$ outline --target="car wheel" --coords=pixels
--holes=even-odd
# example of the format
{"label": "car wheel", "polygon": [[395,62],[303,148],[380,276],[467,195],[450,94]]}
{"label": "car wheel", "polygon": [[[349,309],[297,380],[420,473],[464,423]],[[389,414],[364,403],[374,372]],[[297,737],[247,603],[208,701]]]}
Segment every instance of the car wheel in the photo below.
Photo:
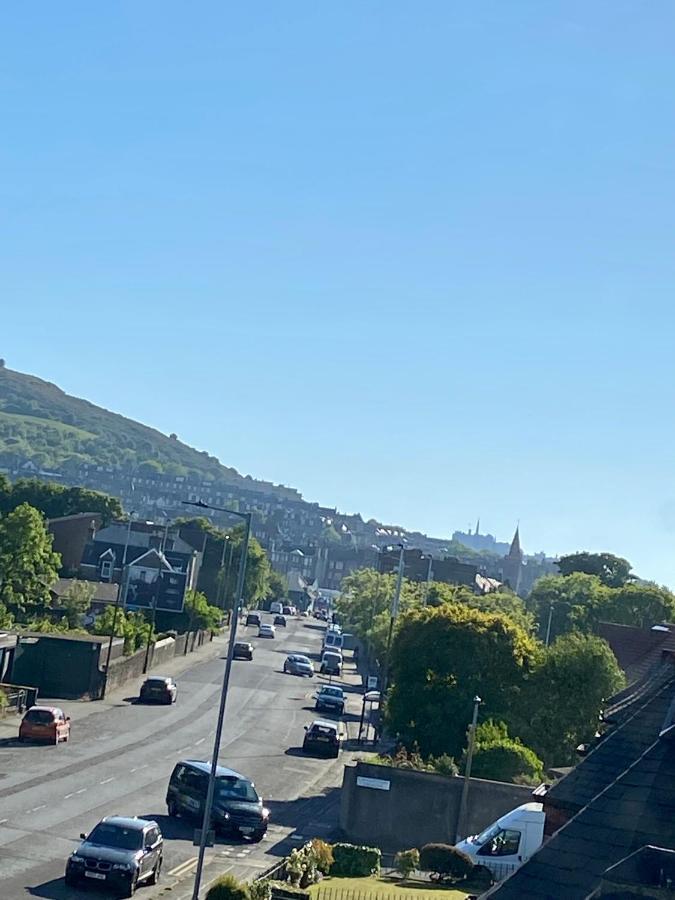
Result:
{"label": "car wheel", "polygon": [[167,801],[167,810],[169,817],[175,818],[179,815],[177,806],[174,800]]}
{"label": "car wheel", "polygon": [[162,857],[160,856],[148,880],[148,884],[153,885],[157,884],[159,880],[161,871],[162,863]]}
{"label": "car wheel", "polygon": [[331,755],[334,756],[332,757],[337,759],[339,756],[339,749],[338,749]]}
{"label": "car wheel", "polygon": [[68,872],[66,872],[64,880],[67,887],[76,887],[79,883],[79,879],[72,874]]}
{"label": "car wheel", "polygon": [[258,843],[266,836],[267,829],[262,829],[264,830],[259,830],[253,833],[251,837],[253,842]]}
{"label": "car wheel", "polygon": [[125,893],[121,896],[129,898],[133,897],[137,887],[137,875],[134,875],[131,881],[127,887]]}

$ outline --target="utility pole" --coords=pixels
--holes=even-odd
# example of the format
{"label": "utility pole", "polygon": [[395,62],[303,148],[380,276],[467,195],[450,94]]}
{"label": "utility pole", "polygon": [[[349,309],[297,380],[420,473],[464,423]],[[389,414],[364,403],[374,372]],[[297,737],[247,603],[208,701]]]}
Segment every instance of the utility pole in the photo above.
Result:
{"label": "utility pole", "polygon": [[128,572],[126,572],[128,548],[129,547],[132,522],[135,512],[133,509],[129,515],[122,565],[121,577],[114,608],[113,620],[107,649],[106,662],[105,666],[106,678],[103,684],[101,695],[101,699],[104,699],[106,693],[110,661],[113,641],[115,634],[120,604],[121,600],[124,609],[126,607],[126,603],[128,587]]}
{"label": "utility pole", "polygon": [[473,699],[473,713],[472,722],[470,727],[465,770],[459,809],[455,839],[456,844],[462,839],[462,835],[468,800],[469,788],[472,763],[474,751],[478,712],[482,700],[477,694]]}
{"label": "utility pole", "polygon": [[[153,597],[153,601],[151,609],[151,617],[146,646],[146,651],[144,661],[143,674],[146,674],[149,666],[150,649],[156,618],[156,612],[162,580],[162,569],[158,567],[158,572],[156,582],[156,586]],[[161,558],[160,563],[161,566]]]}
{"label": "utility pole", "polygon": [[549,608],[547,625],[545,641],[545,646],[548,647],[550,643],[550,639],[552,623],[552,617],[554,605],[553,600],[549,604]]}

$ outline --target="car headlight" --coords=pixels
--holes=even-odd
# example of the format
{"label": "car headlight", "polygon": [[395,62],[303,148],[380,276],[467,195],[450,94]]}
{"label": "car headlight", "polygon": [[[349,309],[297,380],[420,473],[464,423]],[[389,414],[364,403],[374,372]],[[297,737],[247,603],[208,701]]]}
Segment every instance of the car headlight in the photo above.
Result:
{"label": "car headlight", "polygon": [[262,810],[262,815],[263,819],[268,819],[270,814],[270,810],[267,808],[263,807]]}
{"label": "car headlight", "polygon": [[112,870],[123,871],[130,871],[136,868],[136,863],[117,863],[112,866]]}
{"label": "car headlight", "polygon": [[79,856],[78,856],[76,852],[71,853],[70,861],[74,864],[79,864],[81,865],[85,863],[85,859],[83,857]]}

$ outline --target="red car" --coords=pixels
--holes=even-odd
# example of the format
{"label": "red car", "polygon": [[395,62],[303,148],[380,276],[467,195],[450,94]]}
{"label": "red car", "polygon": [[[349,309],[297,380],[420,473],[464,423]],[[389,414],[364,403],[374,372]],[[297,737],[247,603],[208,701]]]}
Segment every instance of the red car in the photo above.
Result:
{"label": "red car", "polygon": [[19,734],[19,741],[35,740],[40,741],[46,741],[57,744],[61,741],[68,742],[70,735],[70,717],[66,716],[60,708],[41,706],[34,706],[26,712],[20,725]]}

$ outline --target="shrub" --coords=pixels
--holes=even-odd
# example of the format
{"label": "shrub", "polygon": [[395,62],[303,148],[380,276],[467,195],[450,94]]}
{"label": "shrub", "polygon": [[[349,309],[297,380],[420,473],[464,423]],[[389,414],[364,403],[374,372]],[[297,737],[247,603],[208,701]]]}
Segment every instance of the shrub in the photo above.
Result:
{"label": "shrub", "polygon": [[403,879],[407,879],[413,872],[419,868],[420,862],[420,852],[415,848],[398,852],[394,858],[394,867]]}
{"label": "shrub", "polygon": [[269,881],[273,900],[310,900],[310,896],[308,892],[293,886],[287,882],[273,881]]}
{"label": "shrub", "polygon": [[543,763],[531,749],[527,747],[517,738],[509,737],[506,725],[502,722],[495,722],[488,720],[477,728],[475,749],[471,774],[477,777],[502,781],[528,784],[541,782],[543,778]]}
{"label": "shrub", "polygon": [[248,886],[248,892],[250,900],[271,900],[272,894],[272,884],[267,878],[251,882]]}
{"label": "shrub", "polygon": [[206,900],[248,900],[249,896],[249,892],[247,886],[239,881],[231,874],[226,874],[221,876],[210,886],[206,895]]}
{"label": "shrub", "polygon": [[473,867],[473,862],[469,856],[453,846],[437,843],[430,843],[421,848],[419,866],[421,870],[429,872],[433,881],[442,882],[447,880],[454,881],[464,880],[469,874]]}
{"label": "shrub", "polygon": [[312,858],[317,870],[326,876],[329,873],[334,862],[334,858],[332,846],[326,842],[318,838],[314,838],[310,843],[309,849],[309,853]]}
{"label": "shrub", "polygon": [[6,692],[0,688],[0,716],[4,714],[9,704],[8,698]]}
{"label": "shrub", "polygon": [[334,861],[330,871],[331,875],[337,877],[363,877],[379,874],[380,869],[381,853],[379,848],[361,846],[345,843],[338,843],[332,846]]}

